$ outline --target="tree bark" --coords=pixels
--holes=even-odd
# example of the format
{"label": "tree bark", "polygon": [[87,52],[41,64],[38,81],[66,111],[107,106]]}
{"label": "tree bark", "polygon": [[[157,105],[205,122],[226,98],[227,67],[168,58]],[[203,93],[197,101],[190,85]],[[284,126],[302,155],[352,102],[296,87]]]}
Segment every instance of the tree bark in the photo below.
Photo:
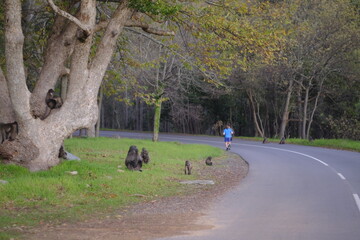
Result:
{"label": "tree bark", "polygon": [[5,123],[3,124],[15,122],[15,114],[13,110],[12,105],[9,94],[9,92],[7,84],[5,77],[1,68],[0,69],[0,111],[1,109],[0,118],[0,123]]}

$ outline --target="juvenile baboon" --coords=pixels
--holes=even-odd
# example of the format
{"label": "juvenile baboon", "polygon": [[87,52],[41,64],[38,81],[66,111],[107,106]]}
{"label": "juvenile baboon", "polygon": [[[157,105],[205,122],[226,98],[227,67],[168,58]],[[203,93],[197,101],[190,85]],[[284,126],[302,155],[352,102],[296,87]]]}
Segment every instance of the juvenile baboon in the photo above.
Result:
{"label": "juvenile baboon", "polygon": [[142,148],[142,151],[140,155],[141,155],[142,161],[146,164],[150,162],[150,159],[148,151],[144,148]]}
{"label": "juvenile baboon", "polygon": [[210,156],[208,157],[207,157],[205,161],[206,165],[211,166],[212,166],[213,162],[212,164],[212,157]]}
{"label": "juvenile baboon", "polygon": [[63,101],[61,97],[54,95],[54,93],[55,93],[53,89],[49,89],[46,96],[45,100],[47,107],[46,111],[43,117],[41,118],[42,120],[48,117],[52,109],[60,108],[63,104]]}
{"label": "juvenile baboon", "polygon": [[125,164],[129,170],[136,170],[141,171],[142,164],[142,160],[138,152],[138,151],[137,147],[133,145],[134,146],[130,146],[127,156],[125,160]]}
{"label": "juvenile baboon", "polygon": [[265,137],[264,138],[262,143],[264,144],[269,143],[268,139]]}
{"label": "juvenile baboon", "polygon": [[279,143],[280,144],[285,144],[285,137],[282,137]]}
{"label": "juvenile baboon", "polygon": [[191,164],[189,160],[186,160],[185,163],[185,175],[191,175],[192,164]]}
{"label": "juvenile baboon", "polygon": [[14,123],[9,123],[3,124],[5,123],[0,123],[1,138],[1,142],[2,144],[5,140],[14,141],[18,133],[18,126],[17,122],[12,122]]}
{"label": "juvenile baboon", "polygon": [[67,157],[67,153],[64,149],[64,145],[63,144],[60,148],[58,156],[60,158],[66,159]]}
{"label": "juvenile baboon", "polygon": [[85,30],[78,29],[77,33],[76,34],[77,39],[82,43],[84,43],[89,36],[90,36],[88,32],[84,31]]}

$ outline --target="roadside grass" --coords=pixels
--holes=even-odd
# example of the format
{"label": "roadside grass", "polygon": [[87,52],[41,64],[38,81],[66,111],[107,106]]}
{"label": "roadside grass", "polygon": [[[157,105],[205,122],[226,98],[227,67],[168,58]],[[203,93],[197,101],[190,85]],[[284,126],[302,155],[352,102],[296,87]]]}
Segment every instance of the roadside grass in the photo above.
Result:
{"label": "roadside grass", "polygon": [[[305,139],[289,138],[290,139],[286,139],[286,143],[302,145],[320,147],[330,148],[334,149],[347,150],[360,152],[360,141],[351,140],[345,139],[316,139],[312,141],[310,141]],[[263,138],[245,137],[240,137],[241,139],[257,141],[263,141]],[[281,139],[272,139],[268,138],[269,143],[270,142],[274,142],[279,143]]]}
{"label": "roadside grass", "polygon": [[[30,227],[45,224],[57,224],[64,221],[69,222],[81,220],[93,215],[105,217],[112,214],[114,210],[141,201],[150,201],[159,197],[177,194],[183,194],[185,187],[178,181],[195,179],[197,175],[184,175],[184,160],[190,160],[195,163],[202,161],[208,156],[218,157],[223,154],[223,150],[209,146],[192,144],[188,145],[175,142],[161,142],[155,143],[148,140],[101,138],[73,138],[65,141],[65,147],[67,151],[81,158],[81,161],[65,161],[49,170],[33,173],[22,167],[11,165],[0,165],[0,179],[8,181],[7,184],[0,184],[0,239],[8,239],[16,236]],[[144,146],[149,152],[151,160],[149,164],[143,165],[143,172],[127,170],[124,162],[130,145],[136,145],[140,151]],[[78,175],[70,175],[71,171],[77,171]]]}

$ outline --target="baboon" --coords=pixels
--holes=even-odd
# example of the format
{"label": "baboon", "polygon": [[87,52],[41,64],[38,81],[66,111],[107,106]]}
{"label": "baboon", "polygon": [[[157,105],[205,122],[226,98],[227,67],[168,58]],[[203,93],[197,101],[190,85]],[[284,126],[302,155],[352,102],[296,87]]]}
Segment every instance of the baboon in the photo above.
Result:
{"label": "baboon", "polygon": [[142,160],[138,152],[138,151],[137,147],[133,145],[134,146],[130,146],[127,156],[125,160],[125,164],[129,170],[134,170],[143,171],[141,170],[142,164]]}
{"label": "baboon", "polygon": [[41,118],[42,120],[48,117],[52,109],[60,108],[62,106],[63,102],[62,98],[58,96],[54,95],[54,93],[55,93],[53,89],[49,89],[46,96],[45,100],[47,107],[46,111],[43,117]]}
{"label": "baboon", "polygon": [[64,149],[64,148],[63,144],[60,148],[58,156],[60,158],[67,159],[67,153]]}
{"label": "baboon", "polygon": [[309,138],[309,142],[313,142],[314,141],[313,137],[310,136]]}
{"label": "baboon", "polygon": [[189,160],[186,160],[185,163],[185,175],[191,175],[191,172],[192,166]]}
{"label": "baboon", "polygon": [[264,138],[262,143],[264,144],[269,143],[268,139],[265,137]]}
{"label": "baboon", "polygon": [[212,157],[210,156],[208,157],[207,157],[205,161],[206,165],[211,166],[212,166],[213,162],[212,164]]}
{"label": "baboon", "polygon": [[77,39],[82,43],[84,43],[86,40],[90,35],[89,33],[81,29],[78,29],[76,35]]}
{"label": "baboon", "polygon": [[146,164],[150,162],[150,159],[148,151],[144,148],[142,148],[142,151],[140,155],[141,155],[142,161]]}
{"label": "baboon", "polygon": [[285,144],[285,137],[282,137],[279,143],[280,144]]}
{"label": "baboon", "polygon": [[18,126],[17,122],[11,122],[13,123],[9,123],[3,124],[5,123],[0,123],[1,138],[1,142],[2,144],[5,140],[14,141],[18,133]]}

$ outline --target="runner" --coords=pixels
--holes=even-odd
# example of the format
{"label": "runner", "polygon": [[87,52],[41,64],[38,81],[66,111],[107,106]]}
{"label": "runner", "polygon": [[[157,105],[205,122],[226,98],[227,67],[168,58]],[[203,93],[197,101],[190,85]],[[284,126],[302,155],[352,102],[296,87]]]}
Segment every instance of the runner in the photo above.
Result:
{"label": "runner", "polygon": [[226,149],[226,151],[230,150],[231,148],[232,134],[233,136],[234,132],[232,128],[231,129],[230,125],[227,125],[227,126],[224,130],[223,132],[225,145]]}

